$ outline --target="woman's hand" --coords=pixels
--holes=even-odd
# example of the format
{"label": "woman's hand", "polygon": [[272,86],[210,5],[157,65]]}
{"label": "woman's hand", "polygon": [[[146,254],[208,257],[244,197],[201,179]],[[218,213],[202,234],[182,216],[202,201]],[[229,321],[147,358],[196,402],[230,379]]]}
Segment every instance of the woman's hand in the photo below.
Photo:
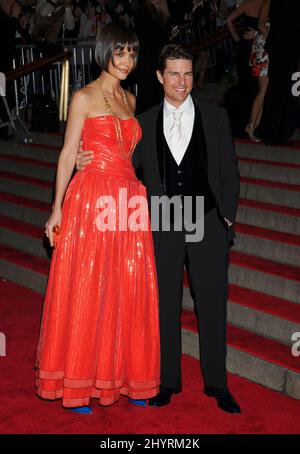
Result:
{"label": "woman's hand", "polygon": [[62,212],[60,208],[54,208],[50,217],[46,223],[45,226],[45,233],[49,240],[51,247],[54,247],[54,239],[53,228],[56,226],[60,227],[62,215]]}
{"label": "woman's hand", "polygon": [[251,28],[247,28],[249,29],[243,34],[243,38],[245,39],[252,40],[254,39],[257,33],[257,31]]}

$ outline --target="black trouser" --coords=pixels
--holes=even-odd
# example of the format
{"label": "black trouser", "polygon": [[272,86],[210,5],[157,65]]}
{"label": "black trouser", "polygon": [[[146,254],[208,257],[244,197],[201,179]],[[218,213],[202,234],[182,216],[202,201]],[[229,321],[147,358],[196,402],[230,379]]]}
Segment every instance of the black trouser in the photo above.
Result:
{"label": "black trouser", "polygon": [[181,317],[183,286],[183,265],[186,264],[189,274],[191,289],[194,299],[199,322],[199,335],[202,375],[206,385],[221,388],[225,387],[227,383],[226,366],[226,316],[228,281],[228,235],[227,228],[218,215],[215,208],[205,215],[203,241],[196,243],[186,243],[184,232],[161,232],[158,252],[156,257],[159,293],[160,326],[161,348],[161,387],[177,392],[181,390]]}

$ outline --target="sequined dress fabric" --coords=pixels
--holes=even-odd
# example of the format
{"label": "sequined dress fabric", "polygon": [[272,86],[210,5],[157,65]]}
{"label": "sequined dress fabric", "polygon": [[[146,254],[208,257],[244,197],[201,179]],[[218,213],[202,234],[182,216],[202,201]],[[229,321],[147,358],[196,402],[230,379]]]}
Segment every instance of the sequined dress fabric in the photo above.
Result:
{"label": "sequined dress fabric", "polygon": [[[142,399],[154,396],[159,392],[160,368],[158,313],[158,296],[152,237],[149,218],[143,218],[143,222],[148,224],[147,229],[119,229],[119,220],[125,205],[125,198],[119,203],[120,187],[128,200],[134,196],[146,195],[145,187],[136,178],[129,154],[133,143],[141,138],[140,126],[135,118],[120,121],[122,148],[120,152],[120,140],[115,125],[116,118],[111,115],[103,115],[86,119],[82,135],[84,150],[94,150],[94,159],[84,170],[77,173],[68,187],[63,206],[59,242],[53,254],[45,299],[36,364],[36,378],[37,394],[44,399],[62,399],[64,407],[76,407],[90,404],[90,398],[98,398],[101,405],[110,405],[118,400],[122,394],[134,399]],[[97,226],[97,218],[101,210],[98,199],[104,196],[111,196],[117,202],[111,207],[117,221],[115,229],[100,232]]]}

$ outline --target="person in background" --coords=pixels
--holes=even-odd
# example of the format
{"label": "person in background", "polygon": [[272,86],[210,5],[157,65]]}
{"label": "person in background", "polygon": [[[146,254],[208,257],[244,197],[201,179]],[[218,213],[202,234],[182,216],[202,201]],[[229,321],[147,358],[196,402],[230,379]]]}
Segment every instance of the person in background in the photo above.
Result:
{"label": "person in background", "polygon": [[95,38],[97,31],[97,17],[96,12],[97,2],[94,0],[88,0],[81,15],[80,22],[79,34],[78,37],[81,38]]}
{"label": "person in background", "polygon": [[[15,0],[0,0],[0,72],[5,73],[12,69],[13,69],[13,60],[16,50],[17,38],[16,36],[18,24],[18,19],[21,13],[20,7]],[[14,95],[13,86],[12,83],[6,83],[6,97],[9,104]],[[5,123],[9,120],[3,103],[0,97],[0,116],[1,122]],[[14,137],[9,135],[9,131],[7,126],[0,128],[0,139],[11,139]]]}
{"label": "person in background", "polygon": [[252,108],[250,121],[246,126],[245,131],[251,140],[258,143],[260,140],[254,133],[255,129],[259,126],[263,108],[264,100],[268,85],[269,80],[268,75],[269,60],[268,53],[265,49],[266,40],[269,32],[269,24],[268,19],[271,0],[264,0],[260,9],[258,27],[260,31],[255,32],[255,38],[253,44],[249,63],[252,68],[252,75],[258,79],[258,93],[254,100]]}
{"label": "person in background", "polygon": [[[203,42],[207,38],[210,36],[215,28],[213,23],[214,3],[207,0],[194,0],[194,4],[192,12],[192,21],[197,31],[196,35],[198,40]],[[194,83],[194,87],[197,89],[202,90],[207,67],[209,54],[207,48],[206,48],[199,51],[195,59],[194,68],[195,74]]]}
{"label": "person in background", "polygon": [[269,13],[270,29],[265,47],[269,56],[269,83],[265,98],[260,124],[255,133],[263,142],[270,145],[283,144],[288,142],[295,130],[300,117],[299,106],[299,98],[292,96],[292,74],[296,72],[300,56],[300,0],[285,0],[285,2],[272,0]]}
{"label": "person in background", "polygon": [[128,6],[125,2],[120,1],[116,3],[114,8],[113,10],[113,14],[112,18],[114,22],[118,23],[126,27],[133,27],[133,17],[130,10]]}
{"label": "person in background", "polygon": [[245,126],[249,120],[254,99],[257,95],[258,87],[257,78],[253,76],[249,62],[253,43],[258,26],[258,21],[259,11],[263,0],[245,0],[227,17],[227,25],[233,39],[237,44],[237,56],[236,61],[237,79],[237,83],[234,87],[230,87],[224,98],[224,104],[228,111],[230,118],[233,131],[235,137],[245,137]]}
{"label": "person in background", "polygon": [[155,75],[157,61],[160,50],[164,45],[168,43],[172,27],[171,28],[170,12],[166,0],[146,0],[144,5],[138,10],[134,18],[134,24],[136,32],[140,42],[140,53],[138,65],[135,75],[135,79],[138,87],[137,98],[137,113],[140,113],[150,108],[159,102],[163,97],[163,93]]}
{"label": "person in background", "polygon": [[110,14],[109,13],[107,6],[107,2],[104,1],[106,0],[97,0],[98,6],[96,6],[97,26],[97,34],[98,34],[102,27],[107,24],[112,22],[112,18]]}
{"label": "person in background", "polygon": [[58,38],[63,24],[67,30],[71,30],[75,27],[74,17],[72,13],[73,0],[52,0],[49,2],[46,0],[38,0],[36,5],[33,23],[32,37],[34,42],[45,42],[47,43],[56,44]]}
{"label": "person in background", "polygon": [[18,19],[21,13],[21,9],[19,4],[14,0],[0,0],[0,40],[1,44],[0,49],[0,71],[5,72],[12,69],[12,63],[16,48],[16,34],[18,23]]}
{"label": "person in background", "polygon": [[[255,33],[258,29],[258,23],[259,13],[263,0],[246,0],[237,7],[227,18],[227,25],[234,41],[238,43],[237,69],[238,77],[238,82],[243,90],[251,89],[251,79],[252,81],[251,69],[249,63],[253,41],[255,36]],[[234,23],[234,22],[242,16],[244,23],[243,29],[239,34],[236,29]]]}
{"label": "person in background", "polygon": [[18,19],[17,34],[17,40],[18,44],[29,44],[33,41],[32,40],[30,33],[30,27],[32,14],[28,11],[23,11],[23,8],[21,14]]}
{"label": "person in background", "polygon": [[76,40],[78,37],[80,28],[81,16],[83,12],[83,9],[82,2],[74,4],[72,9],[74,20],[74,27],[72,30],[68,30],[67,27],[64,31],[64,38],[67,39],[72,39]]}

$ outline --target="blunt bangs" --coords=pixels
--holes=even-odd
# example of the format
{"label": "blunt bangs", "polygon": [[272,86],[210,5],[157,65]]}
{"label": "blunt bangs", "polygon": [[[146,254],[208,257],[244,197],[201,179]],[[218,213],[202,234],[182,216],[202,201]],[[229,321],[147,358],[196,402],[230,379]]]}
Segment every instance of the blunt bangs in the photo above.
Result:
{"label": "blunt bangs", "polygon": [[130,52],[136,52],[138,55],[139,47],[139,42],[137,37],[135,33],[131,30],[120,26],[116,24],[111,23],[104,26],[101,30],[98,36],[95,49],[95,58],[96,62],[102,70],[108,71],[110,59],[114,65],[114,53],[117,51],[123,51],[127,45]]}

